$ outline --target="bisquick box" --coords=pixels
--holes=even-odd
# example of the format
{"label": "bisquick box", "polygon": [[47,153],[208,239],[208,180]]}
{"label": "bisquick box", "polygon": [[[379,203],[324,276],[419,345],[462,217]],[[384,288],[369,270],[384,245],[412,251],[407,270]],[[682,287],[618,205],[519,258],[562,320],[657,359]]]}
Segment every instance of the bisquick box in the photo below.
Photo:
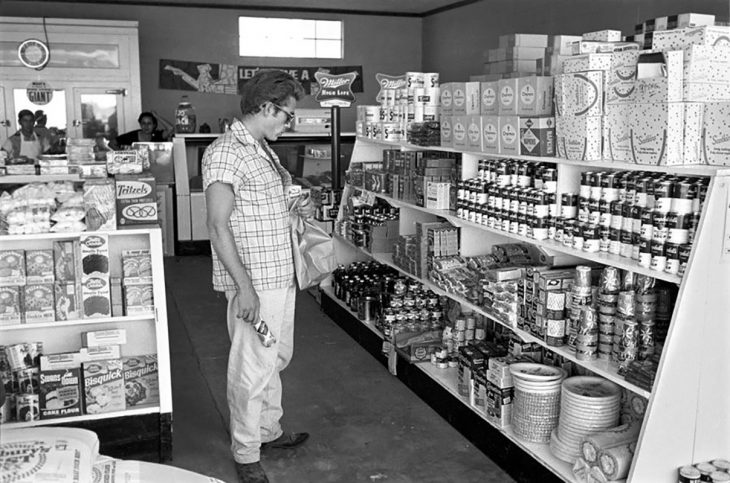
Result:
{"label": "bisquick box", "polygon": [[558,156],[562,158],[573,160],[600,160],[602,153],[602,116],[583,116],[577,117],[561,116],[556,118],[556,135]]}
{"label": "bisquick box", "polygon": [[125,397],[127,407],[150,405],[154,405],[159,403],[159,387],[157,354],[126,357],[122,358],[125,387]]}
{"label": "bisquick box", "polygon": [[153,287],[150,283],[149,285],[127,285],[123,287],[124,299],[124,309],[125,315],[138,315],[154,313],[154,308]]}
{"label": "bisquick box", "polygon": [[555,77],[555,106],[556,116],[568,117],[572,116],[583,117],[599,116],[603,114],[604,72],[600,71],[590,71],[581,73],[565,74]]}
{"label": "bisquick box", "polygon": [[106,360],[85,362],[82,365],[84,382],[85,408],[86,414],[97,414],[126,410],[125,391],[125,386],[121,359]]}
{"label": "bisquick box", "polygon": [[698,27],[691,27],[672,30],[658,31],[654,32],[653,37],[653,49],[664,51],[671,50],[680,50],[694,44],[699,45],[727,46],[730,42],[730,27],[724,26],[700,26]]}
{"label": "bisquick box", "polygon": [[53,284],[34,284],[25,286],[23,294],[24,318],[26,324],[46,322],[55,322],[54,289]]}
{"label": "bisquick box", "polygon": [[107,330],[91,331],[83,332],[81,336],[82,344],[85,347],[91,347],[113,345],[123,345],[127,343],[126,329],[109,329]]}
{"label": "bisquick box", "polygon": [[499,112],[499,100],[498,96],[499,88],[499,83],[495,81],[493,82],[482,82],[480,86],[481,94],[481,102],[480,107],[482,115],[497,115]]}
{"label": "bisquick box", "polygon": [[553,117],[520,117],[520,153],[524,155],[543,156],[555,156],[555,121]]}
{"label": "bisquick box", "polygon": [[632,105],[632,115],[630,121],[634,161],[638,164],[661,165],[703,164],[703,160],[700,152],[703,117],[703,104],[699,103],[680,103],[646,104],[638,104]]}
{"label": "bisquick box", "polygon": [[517,79],[517,114],[521,116],[548,116],[553,114],[553,78],[548,76],[530,76],[528,77],[522,77]]}
{"label": "bisquick box", "polygon": [[116,177],[116,192],[117,222],[120,227],[142,225],[154,225],[158,224],[158,210],[155,178],[151,176],[120,175]]}
{"label": "bisquick box", "polygon": [[548,35],[538,34],[532,34],[517,33],[513,34],[499,35],[499,48],[507,48],[516,46],[523,47],[548,47]]}
{"label": "bisquick box", "polygon": [[633,155],[631,141],[631,135],[630,120],[633,109],[632,105],[628,104],[608,104],[605,108],[605,113],[603,123],[603,159],[620,162],[633,162]]}
{"label": "bisquick box", "polygon": [[720,103],[709,103],[704,106],[704,111],[702,145],[702,152],[704,163],[711,165],[721,165],[726,166],[730,165],[730,102],[724,102]]}
{"label": "bisquick box", "polygon": [[22,323],[21,300],[21,287],[15,286],[9,286],[7,287],[0,287],[0,325],[13,325]]}
{"label": "bisquick box", "polygon": [[498,95],[499,115],[514,115],[517,111],[517,102],[518,82],[516,78],[511,79],[503,79],[498,82]]}
{"label": "bisquick box", "polygon": [[0,253],[0,286],[18,286],[25,285],[26,281],[25,264],[25,254],[24,250],[2,250]]}
{"label": "bisquick box", "polygon": [[482,127],[481,120],[482,122],[481,116],[478,115],[474,116],[467,116],[467,149],[470,151],[482,151]]}
{"label": "bisquick box", "polygon": [[81,318],[80,303],[80,285],[75,282],[56,282],[53,284],[54,290],[55,318],[58,321],[76,320]]}
{"label": "bisquick box", "polygon": [[494,115],[489,116],[482,116],[482,150],[486,153],[497,154],[501,152],[500,147],[499,117]]}
{"label": "bisquick box", "polygon": [[68,240],[53,241],[53,253],[55,278],[56,282],[74,282],[79,279],[80,265],[78,262],[80,259],[80,249],[78,241]]}
{"label": "bisquick box", "polygon": [[466,116],[454,116],[452,119],[452,146],[455,148],[466,149],[467,145],[467,131]]}
{"label": "bisquick box", "polygon": [[499,115],[499,130],[500,136],[499,145],[501,154],[514,155],[520,155],[520,138],[519,134],[520,124],[520,118],[517,116],[507,116]]}
{"label": "bisquick box", "polygon": [[81,376],[81,363],[78,352],[46,355],[40,357],[40,373],[39,377],[40,383],[39,399],[40,419],[50,419],[83,415],[83,390]]}
{"label": "bisquick box", "polygon": [[612,42],[620,42],[622,39],[622,35],[621,31],[617,30],[603,30],[599,31],[596,31],[584,33],[582,35],[582,40],[589,41]]}
{"label": "bisquick box", "polygon": [[585,54],[572,56],[563,62],[563,73],[566,74],[595,70],[606,71],[610,70],[611,64],[612,53],[595,53],[593,54]]}
{"label": "bisquick box", "polygon": [[31,284],[54,283],[54,259],[53,250],[49,249],[42,249],[40,250],[27,250],[25,253],[26,279],[26,283]]}

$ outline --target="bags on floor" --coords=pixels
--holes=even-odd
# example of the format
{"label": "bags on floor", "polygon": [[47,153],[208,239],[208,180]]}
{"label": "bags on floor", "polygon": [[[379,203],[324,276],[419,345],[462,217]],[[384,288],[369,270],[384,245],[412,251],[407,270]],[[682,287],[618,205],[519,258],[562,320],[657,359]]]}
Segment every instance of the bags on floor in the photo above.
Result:
{"label": "bags on floor", "polygon": [[298,203],[294,203],[290,211],[292,246],[296,277],[301,290],[317,285],[330,275],[336,267],[336,262],[334,248],[334,242],[331,236],[311,221],[304,219],[297,214]]}

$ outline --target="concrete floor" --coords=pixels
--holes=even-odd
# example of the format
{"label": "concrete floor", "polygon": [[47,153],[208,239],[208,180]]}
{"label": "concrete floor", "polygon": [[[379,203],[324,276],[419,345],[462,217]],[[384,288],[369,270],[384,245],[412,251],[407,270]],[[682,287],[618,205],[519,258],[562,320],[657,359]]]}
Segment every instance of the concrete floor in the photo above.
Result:
{"label": "concrete floor", "polygon": [[[322,312],[313,297],[301,292],[298,297],[294,356],[291,364],[282,374],[284,389],[284,427],[291,431],[310,431],[311,439],[298,450],[266,453],[261,460],[272,483],[344,482],[483,482],[510,482],[514,481],[364,350]],[[166,259],[166,272],[173,394],[173,459],[169,464],[232,482],[236,481],[234,466],[229,452],[228,411],[225,394],[228,339],[225,323],[225,299],[212,291],[210,277],[210,256],[187,256]]]}

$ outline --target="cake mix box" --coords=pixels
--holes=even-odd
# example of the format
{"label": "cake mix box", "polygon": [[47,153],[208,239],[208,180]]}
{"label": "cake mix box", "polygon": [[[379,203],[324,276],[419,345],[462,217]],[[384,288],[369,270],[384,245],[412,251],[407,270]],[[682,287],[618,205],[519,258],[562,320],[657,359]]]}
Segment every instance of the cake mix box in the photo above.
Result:
{"label": "cake mix box", "polygon": [[39,401],[40,419],[50,419],[82,415],[82,394],[81,365],[78,352],[41,356]]}
{"label": "cake mix box", "polygon": [[498,81],[493,81],[491,82],[482,82],[480,86],[481,96],[481,114],[486,115],[495,115],[499,113],[498,90],[499,90]]}
{"label": "cake mix box", "polygon": [[126,402],[122,359],[109,359],[111,360],[92,361],[82,363],[86,414],[96,414],[126,410]]}
{"label": "cake mix box", "polygon": [[602,116],[585,116],[577,117],[561,116],[556,118],[556,135],[558,156],[562,158],[573,160],[600,160],[602,155]]}
{"label": "cake mix box", "polygon": [[526,117],[520,119],[520,153],[524,155],[543,156],[555,156],[556,151],[555,140],[555,121],[553,117]]}
{"label": "cake mix box", "polygon": [[14,286],[12,287],[0,287],[0,325],[11,325],[20,324],[22,320],[21,303],[21,287]]}
{"label": "cake mix box", "polygon": [[630,119],[633,109],[630,104],[608,104],[605,109],[605,113],[603,123],[603,159],[608,160],[622,162],[634,162],[631,141]]}
{"label": "cake mix box", "polygon": [[124,226],[158,224],[158,211],[156,189],[156,182],[153,176],[134,175],[116,176],[116,213],[118,225],[122,227]]}
{"label": "cake mix box", "polygon": [[515,115],[517,112],[517,104],[518,82],[517,78],[511,78],[509,79],[503,79],[498,81],[498,91],[499,115]]}
{"label": "cake mix box", "polygon": [[144,249],[137,250],[122,250],[122,259],[123,279],[125,285],[144,284],[148,284],[152,283],[152,267],[150,250]]}
{"label": "cake mix box", "polygon": [[516,113],[521,116],[548,116],[553,114],[553,78],[548,76],[530,76],[517,78],[517,109]]}
{"label": "cake mix box", "polygon": [[486,153],[496,154],[500,153],[499,116],[482,116],[482,150]]}
{"label": "cake mix box", "polygon": [[154,405],[159,403],[159,387],[157,354],[127,357],[122,358],[125,387],[125,397],[127,407],[150,405]]}
{"label": "cake mix box", "polygon": [[55,317],[57,321],[64,321],[81,319],[80,302],[81,304],[79,285],[75,282],[57,282],[53,284],[54,290]]}
{"label": "cake mix box", "polygon": [[149,285],[127,285],[123,287],[124,299],[124,309],[125,315],[138,315],[154,313],[154,306],[153,287],[150,283]]}
{"label": "cake mix box", "polygon": [[704,111],[702,145],[702,153],[704,162],[711,165],[721,165],[726,166],[730,165],[730,102],[719,102],[704,105]]}
{"label": "cake mix box", "polygon": [[637,164],[663,165],[702,164],[702,158],[700,154],[702,125],[703,119],[703,105],[699,103],[665,103],[661,104],[639,104],[633,105],[630,123],[634,159]]}
{"label": "cake mix box", "polygon": [[24,318],[26,324],[46,322],[55,322],[54,289],[53,284],[34,284],[25,286],[23,294]]}
{"label": "cake mix box", "polygon": [[470,151],[482,151],[482,120],[481,116],[467,116],[467,149]]}
{"label": "cake mix box", "polygon": [[2,250],[0,253],[0,286],[20,286],[25,285],[26,281],[25,260],[25,254],[24,250]]}
{"label": "cake mix box", "polygon": [[82,309],[83,318],[107,317],[111,316],[110,282],[108,277],[88,277],[81,283]]}
{"label": "cake mix box", "polygon": [[55,280],[58,282],[74,282],[79,279],[80,265],[79,263],[80,259],[79,245],[78,241],[68,240],[62,240],[53,242],[53,253]]}
{"label": "cake mix box", "polygon": [[42,284],[54,282],[54,254],[52,249],[44,250],[27,250],[25,253],[26,277],[26,283],[31,284]]}
{"label": "cake mix box", "polygon": [[92,278],[108,278],[110,273],[109,262],[109,244],[107,234],[87,233],[81,234],[79,244],[82,269],[82,281]]}
{"label": "cake mix box", "polygon": [[604,79],[604,71],[589,71],[588,72],[560,75],[555,77],[555,106],[556,116],[581,116],[595,117],[603,115]]}
{"label": "cake mix box", "polygon": [[500,153],[510,155],[520,155],[520,139],[519,135],[520,123],[520,118],[517,116],[503,116],[499,115],[499,127],[500,139],[499,143],[500,147]]}

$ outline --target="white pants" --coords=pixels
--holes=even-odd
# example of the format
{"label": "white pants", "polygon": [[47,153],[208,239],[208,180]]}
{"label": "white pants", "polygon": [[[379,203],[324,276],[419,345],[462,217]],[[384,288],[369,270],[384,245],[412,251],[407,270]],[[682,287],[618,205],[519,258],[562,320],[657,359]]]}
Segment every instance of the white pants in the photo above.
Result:
{"label": "white pants", "polygon": [[230,411],[231,448],[236,463],[252,463],[260,460],[260,443],[274,440],[282,434],[280,419],[283,413],[281,402],[282,392],[280,373],[288,364],[292,356],[296,290],[293,284],[286,288],[257,291],[260,304],[260,316],[268,325],[277,342],[268,348],[263,345],[252,325],[236,317],[235,292],[226,294],[228,301],[227,323],[231,346],[229,355],[227,375],[227,398]]}

